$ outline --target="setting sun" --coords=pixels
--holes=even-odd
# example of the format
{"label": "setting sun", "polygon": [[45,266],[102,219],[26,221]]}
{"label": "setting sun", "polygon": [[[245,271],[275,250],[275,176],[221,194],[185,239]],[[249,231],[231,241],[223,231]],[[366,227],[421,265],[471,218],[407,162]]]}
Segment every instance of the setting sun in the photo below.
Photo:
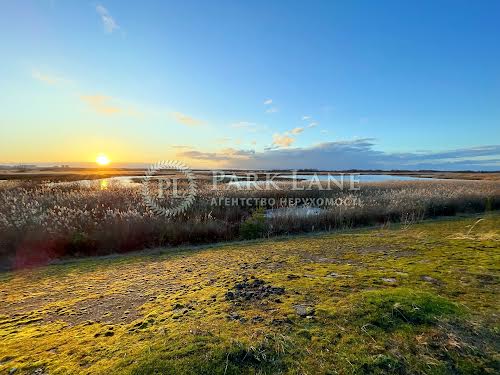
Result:
{"label": "setting sun", "polygon": [[96,163],[102,166],[108,165],[110,162],[109,158],[105,155],[104,154],[100,154],[96,159]]}

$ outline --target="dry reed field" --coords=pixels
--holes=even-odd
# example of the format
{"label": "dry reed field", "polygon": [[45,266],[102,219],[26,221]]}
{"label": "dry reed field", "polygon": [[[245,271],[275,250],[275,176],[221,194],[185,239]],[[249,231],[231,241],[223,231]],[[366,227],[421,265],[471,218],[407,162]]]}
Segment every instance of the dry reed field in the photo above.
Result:
{"label": "dry reed field", "polygon": [[[290,182],[278,182],[279,189],[243,188],[220,183],[215,191],[209,182],[199,184],[197,197],[192,207],[182,215],[170,218],[155,215],[146,207],[141,194],[141,184],[135,183],[124,184],[102,180],[86,183],[39,183],[7,181],[0,185],[0,256],[3,268],[16,268],[45,263],[55,258],[86,255],[101,255],[157,247],[207,243],[240,239],[247,239],[316,231],[328,231],[362,226],[383,225],[393,222],[409,225],[422,219],[466,213],[482,212],[500,208],[500,181],[406,181],[362,184],[360,190],[293,190]],[[219,198],[235,198],[274,199],[276,205],[217,204],[212,203]],[[339,203],[308,211],[307,199],[330,199]]]}

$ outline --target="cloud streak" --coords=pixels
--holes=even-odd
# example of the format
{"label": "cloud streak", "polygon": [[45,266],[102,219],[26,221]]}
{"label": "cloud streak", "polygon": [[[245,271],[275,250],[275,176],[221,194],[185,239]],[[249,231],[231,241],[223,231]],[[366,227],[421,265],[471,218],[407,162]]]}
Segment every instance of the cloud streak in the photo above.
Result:
{"label": "cloud streak", "polygon": [[95,7],[97,12],[100,16],[103,24],[104,30],[108,33],[112,33],[116,30],[120,28],[116,21],[115,20],[109,13],[107,9],[103,6],[99,4]]}
{"label": "cloud streak", "polygon": [[203,125],[204,123],[203,121],[190,116],[183,113],[177,112],[173,112],[172,115],[177,122],[183,125],[191,127]]}
{"label": "cloud streak", "polygon": [[88,105],[92,109],[96,112],[100,114],[109,115],[114,115],[123,112],[123,109],[117,106],[112,104],[112,98],[108,96],[100,95],[83,95],[79,98]]}
{"label": "cloud streak", "polygon": [[44,74],[37,70],[33,70],[31,74],[33,78],[41,82],[51,85],[55,85],[67,83],[71,82],[69,80],[51,75]]}
{"label": "cloud streak", "polygon": [[230,127],[236,129],[244,129],[249,131],[254,132],[257,130],[258,126],[257,124],[252,122],[251,122],[242,121],[231,124]]}
{"label": "cloud streak", "polygon": [[228,148],[217,152],[205,152],[193,150],[186,151],[178,153],[177,156],[184,158],[192,159],[197,160],[219,162],[223,161],[226,162],[230,161],[233,162],[239,160],[244,160],[249,158],[255,155],[255,151],[251,150],[239,150],[232,148]]}
{"label": "cloud streak", "polygon": [[302,133],[305,129],[302,127],[297,127],[293,129],[290,132],[293,134],[298,134]]}

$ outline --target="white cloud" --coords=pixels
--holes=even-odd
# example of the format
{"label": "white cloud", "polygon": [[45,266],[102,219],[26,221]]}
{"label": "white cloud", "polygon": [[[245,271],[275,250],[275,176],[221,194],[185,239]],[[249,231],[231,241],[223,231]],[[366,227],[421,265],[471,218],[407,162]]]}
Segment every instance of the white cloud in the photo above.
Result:
{"label": "white cloud", "polygon": [[317,126],[318,125],[317,122],[312,122],[306,126],[308,127],[306,128],[312,128]]}
{"label": "white cloud", "polygon": [[267,108],[266,113],[275,113],[279,111],[278,108],[274,107],[272,107],[268,109]]}
{"label": "white cloud", "polygon": [[306,121],[311,119],[311,116],[306,115],[302,117],[302,120]]}
{"label": "white cloud", "polygon": [[96,12],[100,15],[104,28],[106,32],[111,33],[116,30],[120,28],[116,21],[114,19],[109,13],[107,9],[103,6],[99,4],[96,7]]}
{"label": "white cloud", "polygon": [[269,105],[273,103],[273,100],[272,99],[268,99],[264,101],[264,105]]}

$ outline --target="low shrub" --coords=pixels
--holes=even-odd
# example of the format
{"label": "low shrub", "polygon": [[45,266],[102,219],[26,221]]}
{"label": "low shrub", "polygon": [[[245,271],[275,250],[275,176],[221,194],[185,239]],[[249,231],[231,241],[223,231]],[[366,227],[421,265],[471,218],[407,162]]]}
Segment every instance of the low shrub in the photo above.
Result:
{"label": "low shrub", "polygon": [[265,212],[263,208],[258,208],[241,224],[240,229],[240,234],[242,238],[247,240],[250,239],[254,239],[263,237],[263,236],[266,231],[266,223]]}

